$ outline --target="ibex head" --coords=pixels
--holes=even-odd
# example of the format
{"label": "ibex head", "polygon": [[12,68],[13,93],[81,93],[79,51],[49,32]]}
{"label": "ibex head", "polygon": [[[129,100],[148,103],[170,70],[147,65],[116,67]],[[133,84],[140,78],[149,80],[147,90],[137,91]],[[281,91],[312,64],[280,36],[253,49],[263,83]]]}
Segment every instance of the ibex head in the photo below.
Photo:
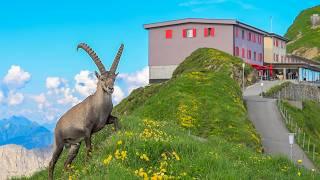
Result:
{"label": "ibex head", "polygon": [[106,71],[106,70],[100,59],[96,54],[88,45],[84,43],[80,43],[77,47],[78,50],[80,48],[86,51],[93,60],[97,66],[100,72],[100,74],[96,71],[95,70],[95,74],[98,79],[98,83],[100,83],[104,92],[109,93],[107,94],[112,94],[114,90],[114,82],[118,73],[116,73],[116,70],[121,57],[123,50],[124,46],[122,43],[115,58],[109,71]]}

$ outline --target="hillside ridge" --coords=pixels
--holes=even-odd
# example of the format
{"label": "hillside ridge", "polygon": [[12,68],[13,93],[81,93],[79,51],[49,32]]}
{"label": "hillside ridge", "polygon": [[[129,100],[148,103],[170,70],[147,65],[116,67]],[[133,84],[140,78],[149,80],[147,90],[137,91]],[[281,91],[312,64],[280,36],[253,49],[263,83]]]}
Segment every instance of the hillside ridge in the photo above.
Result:
{"label": "hillside ridge", "polygon": [[[297,167],[287,159],[282,157],[272,157],[262,154],[260,137],[248,119],[248,114],[242,98],[242,94],[238,79],[241,73],[243,61],[219,50],[207,48],[200,48],[192,53],[176,70],[172,79],[162,83],[149,85],[135,90],[114,108],[113,114],[120,118],[122,127],[121,131],[114,133],[111,127],[107,127],[93,136],[93,151],[91,160],[86,160],[85,151],[83,144],[70,172],[63,171],[63,162],[66,157],[66,150],[57,164],[55,175],[58,179],[138,179],[247,179],[266,179],[270,178],[275,179],[296,178],[298,171],[308,178],[315,175],[310,171]],[[29,179],[47,179],[47,171],[41,171]],[[254,72],[250,66],[246,66],[245,72],[246,76]]]}
{"label": "hillside ridge", "polygon": [[288,29],[285,35],[285,37],[286,37],[292,41],[288,43],[287,48],[288,53],[292,53],[306,58],[320,61],[320,25],[313,27],[312,28],[311,19],[311,15],[316,14],[320,15],[320,5],[319,5],[304,10],[300,12],[298,16],[295,19],[293,23]]}

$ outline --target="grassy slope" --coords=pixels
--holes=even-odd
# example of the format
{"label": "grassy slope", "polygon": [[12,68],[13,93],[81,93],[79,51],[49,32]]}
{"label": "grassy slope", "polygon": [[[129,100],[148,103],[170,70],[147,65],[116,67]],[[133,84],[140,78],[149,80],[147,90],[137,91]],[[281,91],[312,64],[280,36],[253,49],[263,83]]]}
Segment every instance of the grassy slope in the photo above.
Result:
{"label": "grassy slope", "polygon": [[277,97],[277,93],[283,89],[284,88],[290,85],[292,83],[288,81],[285,82],[281,82],[283,83],[274,86],[267,91],[268,92],[263,92],[263,96],[266,97]]}
{"label": "grassy slope", "polygon": [[[319,150],[320,144],[319,140],[320,136],[320,104],[316,102],[310,101],[304,101],[303,104],[303,109],[301,110],[285,102],[283,104],[288,111],[288,112],[294,120],[298,125],[306,134],[306,141],[307,143],[309,137],[311,137],[311,144],[315,144],[317,149],[316,152],[315,164],[319,169],[320,167],[320,157]],[[312,153],[308,154],[311,159],[312,157]],[[300,138],[301,142],[303,137],[301,136]],[[309,150],[312,151],[312,145]],[[307,151],[307,148],[305,148],[305,151]]]}
{"label": "grassy slope", "polygon": [[[288,45],[287,47],[287,51],[290,52],[297,49],[301,47],[311,48],[316,47],[320,48],[320,28],[315,29],[311,29],[310,15],[315,14],[320,14],[320,6],[316,6],[311,8],[310,8],[303,11],[297,16],[294,22],[289,28],[285,36],[291,40],[295,40],[298,36],[299,32],[303,33],[302,34],[302,37],[298,39],[293,43]],[[316,60],[320,60],[320,56],[318,56]]]}
{"label": "grassy slope", "polygon": [[[122,128],[121,132],[113,133],[110,127],[106,128],[93,136],[94,151],[91,159],[85,162],[85,154],[83,146],[73,165],[74,173],[64,172],[62,166],[65,155],[59,161],[54,175],[62,180],[69,177],[83,179],[138,179],[147,174],[149,178],[154,173],[186,179],[196,178],[201,179],[288,179],[297,178],[298,168],[284,158],[272,158],[260,153],[260,139],[247,118],[247,113],[241,98],[241,92],[238,83],[232,78],[236,71],[240,71],[242,60],[213,49],[201,48],[190,55],[177,69],[174,74],[174,78],[165,83],[153,85],[135,90],[115,108],[114,113],[121,118]],[[47,170],[34,174],[30,179],[46,179]],[[126,151],[126,155],[116,155],[122,157],[127,157],[122,160],[115,158],[115,150]],[[311,172],[301,169],[302,176],[309,180],[312,176]],[[113,156],[111,161],[105,160],[109,155]],[[120,139],[123,144],[116,144]],[[140,169],[137,176],[134,172]]]}

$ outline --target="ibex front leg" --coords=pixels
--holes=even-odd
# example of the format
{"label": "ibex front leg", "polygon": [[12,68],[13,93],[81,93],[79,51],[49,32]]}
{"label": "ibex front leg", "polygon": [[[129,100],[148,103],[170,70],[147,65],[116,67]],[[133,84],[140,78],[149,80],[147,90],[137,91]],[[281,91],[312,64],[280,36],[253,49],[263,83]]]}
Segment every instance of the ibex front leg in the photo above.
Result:
{"label": "ibex front leg", "polygon": [[111,115],[110,114],[106,123],[106,125],[109,124],[113,124],[116,131],[120,129],[119,121],[117,117]]}
{"label": "ibex front leg", "polygon": [[91,143],[91,131],[86,131],[85,134],[84,140],[85,142],[87,154],[87,158],[90,157],[91,157],[92,148]]}

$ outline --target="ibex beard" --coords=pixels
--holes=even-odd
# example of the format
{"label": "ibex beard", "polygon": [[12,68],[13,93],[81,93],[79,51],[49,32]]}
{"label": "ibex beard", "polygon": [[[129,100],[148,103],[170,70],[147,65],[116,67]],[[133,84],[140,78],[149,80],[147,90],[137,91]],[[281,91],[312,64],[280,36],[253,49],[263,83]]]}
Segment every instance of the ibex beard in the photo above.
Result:
{"label": "ibex beard", "polygon": [[114,124],[116,131],[119,127],[118,118],[111,115],[113,109],[112,96],[114,89],[114,83],[117,76],[116,71],[124,46],[122,43],[109,71],[107,71],[99,58],[93,50],[85,43],[81,43],[76,47],[82,49],[87,52],[99,69],[100,75],[97,71],[95,74],[98,80],[97,84],[97,88],[95,92],[80,103],[76,105],[69,110],[61,117],[57,123],[54,134],[55,136],[54,148],[52,158],[49,164],[48,177],[49,180],[53,179],[54,168],[65,146],[70,146],[68,156],[64,164],[64,168],[67,169],[78,153],[82,140],[85,141],[87,156],[90,156],[92,150],[91,139],[92,134],[97,132],[104,128],[105,125],[110,124]]}

